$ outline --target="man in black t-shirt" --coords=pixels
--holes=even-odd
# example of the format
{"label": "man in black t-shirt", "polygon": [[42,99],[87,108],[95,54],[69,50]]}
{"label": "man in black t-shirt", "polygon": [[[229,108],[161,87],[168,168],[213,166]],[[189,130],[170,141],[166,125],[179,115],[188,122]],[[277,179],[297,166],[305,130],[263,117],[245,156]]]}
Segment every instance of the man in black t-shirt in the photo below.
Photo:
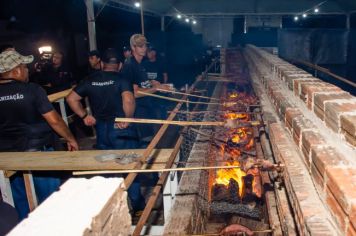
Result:
{"label": "man in black t-shirt", "polygon": [[168,75],[165,63],[160,59],[157,58],[157,52],[156,48],[152,45],[150,45],[147,50],[147,60],[143,60],[143,66],[146,70],[148,78],[148,79],[153,80],[155,80],[163,84],[164,83],[165,85],[168,81]]}
{"label": "man in black t-shirt", "polygon": [[[139,92],[151,93],[155,93],[157,90],[157,88],[170,89],[168,86],[162,84],[155,80],[148,79],[146,70],[141,63],[143,59],[146,54],[147,46],[147,41],[144,35],[138,34],[133,34],[130,39],[130,44],[132,52],[132,56],[125,63],[122,72],[123,77],[130,80],[133,85],[135,95],[136,99],[137,109],[136,107],[135,117],[140,118],[145,118],[152,119],[157,118],[152,110],[154,106],[153,101],[150,97],[140,94]],[[154,133],[154,126],[151,124],[137,124],[137,128],[139,137],[141,142],[141,146],[144,147],[152,140]]]}
{"label": "man in black t-shirt", "polygon": [[[52,129],[65,139],[69,150],[78,150],[78,144],[60,116],[53,108],[52,104],[49,101],[45,92],[38,84],[28,83],[28,70],[26,64],[33,62],[33,56],[23,56],[14,50],[11,50],[0,53],[0,151],[47,151],[53,149],[51,146],[53,133]],[[33,172],[33,176],[36,194],[40,203],[53,192],[57,190],[60,184],[60,179],[57,177],[53,177],[53,173],[45,172]],[[10,181],[15,205],[20,219],[26,218],[29,210],[23,179],[20,172],[10,178]]]}
{"label": "man in black t-shirt", "polygon": [[[84,123],[88,126],[95,125],[97,133],[97,149],[128,149],[137,148],[137,138],[136,133],[132,126],[127,123],[114,123],[115,117],[133,117],[135,109],[135,100],[132,85],[127,79],[121,78],[118,72],[120,62],[117,54],[113,49],[108,49],[102,58],[103,64],[103,70],[92,74],[85,80],[80,83],[67,97],[67,101],[71,108],[77,115],[83,119]],[[88,96],[93,115],[88,114],[81,104],[80,99]]]}
{"label": "man in black t-shirt", "polygon": [[97,72],[102,70],[102,64],[100,52],[97,50],[93,50],[88,53],[88,60],[90,68],[89,69],[89,74]]}
{"label": "man in black t-shirt", "polygon": [[[129,118],[133,117],[135,109],[135,99],[131,82],[124,78],[122,78],[118,72],[120,62],[117,53],[112,49],[108,49],[104,54],[102,58],[103,64],[103,71],[92,74],[85,80],[80,83],[67,97],[67,102],[75,113],[83,119],[84,123],[88,126],[95,125],[97,137],[97,149],[133,149],[138,148],[138,140],[135,128],[127,123],[120,122],[116,124],[114,120],[117,117],[125,117]],[[140,182],[135,180],[127,191],[135,212],[143,209],[145,202],[143,197],[140,192]],[[88,114],[80,102],[83,97],[88,97],[92,109],[93,115]]]}

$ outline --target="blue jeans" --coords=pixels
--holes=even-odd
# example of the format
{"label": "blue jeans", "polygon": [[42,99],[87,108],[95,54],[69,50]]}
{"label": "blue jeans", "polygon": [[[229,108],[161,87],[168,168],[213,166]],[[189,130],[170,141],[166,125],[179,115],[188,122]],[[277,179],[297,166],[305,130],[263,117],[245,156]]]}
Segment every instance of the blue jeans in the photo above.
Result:
{"label": "blue jeans", "polygon": [[[49,196],[54,192],[58,190],[61,183],[60,178],[51,172],[47,171],[38,171],[36,172],[32,172],[34,185],[37,198],[39,204],[41,203]],[[10,178],[11,188],[16,210],[17,210],[19,221],[27,217],[29,213],[29,206],[27,198],[23,176],[23,172],[18,172]],[[40,151],[53,151],[53,149],[42,148]]]}
{"label": "blue jeans", "polygon": [[[97,149],[105,150],[116,149],[135,149],[139,148],[139,142],[136,131],[135,127],[131,125],[125,129],[120,129],[114,128],[115,123],[112,121],[97,121],[96,125],[97,143]],[[141,193],[141,184],[138,175],[130,186],[128,190],[128,195],[131,201],[132,206],[134,211],[142,210],[145,206],[145,200]]]}
{"label": "blue jeans", "polygon": [[119,129],[114,127],[115,124],[114,121],[97,121],[96,125],[97,143],[97,149],[103,150],[118,149],[135,149],[139,147],[139,141],[134,127],[130,125],[127,129]]}

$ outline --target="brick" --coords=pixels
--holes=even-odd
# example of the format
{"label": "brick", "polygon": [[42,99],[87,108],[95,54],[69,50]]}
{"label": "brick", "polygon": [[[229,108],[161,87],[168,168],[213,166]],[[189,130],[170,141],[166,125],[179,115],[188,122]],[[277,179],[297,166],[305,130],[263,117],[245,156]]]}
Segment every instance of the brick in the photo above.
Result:
{"label": "brick", "polygon": [[323,178],[326,176],[326,169],[332,167],[337,167],[343,165],[348,165],[349,163],[337,153],[335,149],[329,147],[315,146],[317,147],[312,147],[311,152],[312,163],[313,163],[318,170],[320,174],[321,174]]}
{"label": "brick", "polygon": [[345,136],[347,140],[350,144],[355,145],[356,141],[356,115],[341,115],[340,119],[341,127],[343,133],[348,133]]}
{"label": "brick", "polygon": [[326,84],[325,86],[316,85],[312,85],[302,86],[302,90],[303,94],[306,94],[306,101],[307,107],[311,110],[313,110],[314,102],[314,96],[319,92],[323,92],[323,93],[328,91],[333,92],[342,92],[342,90],[338,87],[330,84]]}
{"label": "brick", "polygon": [[322,145],[326,145],[325,141],[319,134],[314,131],[304,131],[306,132],[302,132],[301,145],[302,150],[305,160],[306,163],[309,169],[310,169],[311,161],[311,147],[319,146]]}
{"label": "brick", "polygon": [[348,217],[341,207],[336,199],[329,189],[327,189],[326,192],[326,202],[332,214],[331,214],[334,219],[337,223],[341,231],[341,232],[345,234],[347,227],[348,221]]}
{"label": "brick", "polygon": [[308,130],[314,128],[314,127],[311,121],[300,116],[301,117],[297,117],[292,121],[293,135],[294,140],[297,145],[300,146],[301,142],[301,134],[303,130]]}
{"label": "brick", "polygon": [[320,92],[324,90],[322,89],[326,89],[330,87],[335,89],[336,87],[339,91],[340,89],[337,87],[327,83],[313,82],[303,82],[299,84],[301,89],[300,92],[300,97],[306,104],[309,99],[311,100],[312,98],[312,94],[315,92]]}
{"label": "brick", "polygon": [[302,112],[299,109],[295,108],[288,108],[286,109],[285,118],[285,122],[287,126],[287,127],[292,133],[292,123],[293,119],[297,117],[302,116]]}
{"label": "brick", "polygon": [[327,178],[328,178],[326,183],[331,192],[332,192],[342,208],[346,213],[348,215],[350,215],[352,210],[352,206],[356,201],[356,167],[331,167],[326,169]]}
{"label": "brick", "polygon": [[311,166],[311,176],[313,180],[315,186],[320,196],[321,195],[324,199],[325,195],[325,188],[324,179],[323,177],[313,163]]}
{"label": "brick", "polygon": [[311,74],[304,73],[306,74],[292,75],[290,75],[285,77],[285,82],[286,82],[289,89],[289,90],[294,91],[294,80],[307,79],[316,79],[318,78],[314,78]]}
{"label": "brick", "polygon": [[301,79],[297,79],[293,81],[293,89],[295,96],[299,97],[301,93],[301,84],[313,83],[318,82],[322,84],[323,82],[320,80],[316,78],[305,78]]}
{"label": "brick", "polygon": [[327,126],[336,132],[340,132],[340,117],[343,113],[350,112],[356,112],[356,103],[355,101],[351,101],[347,103],[325,102],[325,122]]}
{"label": "brick", "polygon": [[314,97],[314,105],[317,106],[323,110],[324,110],[324,104],[326,101],[330,101],[340,99],[351,99],[354,97],[347,92],[343,91],[339,91],[340,92],[317,93]]}

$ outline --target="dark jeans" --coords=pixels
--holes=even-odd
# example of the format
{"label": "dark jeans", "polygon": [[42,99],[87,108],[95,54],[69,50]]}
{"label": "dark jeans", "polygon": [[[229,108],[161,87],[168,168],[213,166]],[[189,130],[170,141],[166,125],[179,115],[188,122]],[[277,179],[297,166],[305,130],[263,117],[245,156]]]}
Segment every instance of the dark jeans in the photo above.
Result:
{"label": "dark jeans", "polygon": [[[35,191],[39,205],[41,203],[49,196],[54,192],[58,190],[61,182],[59,177],[52,172],[46,171],[39,172],[32,172]],[[29,213],[29,206],[27,198],[23,176],[23,172],[18,172],[10,178],[11,188],[16,210],[17,210],[19,221],[26,218]],[[36,151],[53,151],[53,149],[44,148]]]}
{"label": "dark jeans", "polygon": [[112,121],[97,121],[96,125],[97,141],[97,149],[103,150],[118,149],[134,149],[139,147],[139,141],[134,127],[130,125],[127,129],[119,129],[114,127],[115,123]]}
{"label": "dark jeans", "polygon": [[[139,148],[139,142],[136,131],[135,127],[131,125],[125,129],[119,129],[114,127],[115,123],[112,121],[97,121],[96,125],[97,143],[97,149],[105,150],[116,149],[135,149]],[[141,184],[138,176],[131,185],[128,190],[128,195],[131,201],[132,206],[134,211],[142,210],[145,206],[145,200],[141,193]]]}

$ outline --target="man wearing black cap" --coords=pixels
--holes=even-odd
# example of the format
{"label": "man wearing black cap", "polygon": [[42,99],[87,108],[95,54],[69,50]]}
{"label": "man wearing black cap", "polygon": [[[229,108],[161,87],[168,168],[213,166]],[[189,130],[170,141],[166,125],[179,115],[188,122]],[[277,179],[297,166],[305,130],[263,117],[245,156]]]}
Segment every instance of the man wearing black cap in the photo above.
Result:
{"label": "man wearing black cap", "polygon": [[[85,125],[90,126],[95,125],[97,134],[97,149],[128,149],[137,147],[137,140],[135,130],[127,123],[121,123],[115,124],[114,119],[117,117],[133,117],[135,109],[135,100],[132,85],[127,79],[121,78],[119,72],[120,62],[117,54],[114,49],[107,49],[102,58],[103,64],[103,70],[89,75],[88,79],[83,81],[67,96],[67,101],[71,108],[77,115],[83,119]],[[88,114],[81,104],[80,100],[88,96],[93,115]]]}
{"label": "man wearing black cap", "polygon": [[102,65],[100,53],[98,50],[91,50],[88,55],[88,59],[90,67],[90,73],[97,72],[95,71],[100,71],[102,69]]}
{"label": "man wearing black cap", "polygon": [[[33,61],[33,56],[23,56],[14,50],[9,50],[0,53],[0,151],[48,151],[52,150],[53,133],[52,129],[67,141],[68,150],[78,150],[78,145],[72,134],[62,119],[49,101],[45,92],[39,85],[32,83],[28,83],[28,69],[26,65]],[[52,173],[47,172],[33,172],[33,177],[36,194],[39,202],[43,201],[60,186],[60,178]],[[10,178],[10,180],[15,206],[20,220],[26,217],[29,212],[29,208],[23,178],[20,172]]]}
{"label": "man wearing black cap", "polygon": [[[97,137],[97,148],[105,150],[114,149],[131,149],[138,148],[138,140],[135,128],[127,123],[114,123],[115,117],[125,117],[129,118],[133,117],[135,109],[135,99],[131,82],[125,78],[122,78],[118,72],[120,63],[116,51],[112,49],[108,49],[102,57],[103,65],[103,70],[90,75],[87,80],[82,81],[67,97],[67,102],[75,113],[83,119],[84,123],[88,126],[95,125]],[[128,193],[135,212],[143,209],[145,203],[140,191],[140,183],[136,181],[131,184]],[[85,97],[88,97],[94,115],[89,115],[82,106],[80,100]]]}

